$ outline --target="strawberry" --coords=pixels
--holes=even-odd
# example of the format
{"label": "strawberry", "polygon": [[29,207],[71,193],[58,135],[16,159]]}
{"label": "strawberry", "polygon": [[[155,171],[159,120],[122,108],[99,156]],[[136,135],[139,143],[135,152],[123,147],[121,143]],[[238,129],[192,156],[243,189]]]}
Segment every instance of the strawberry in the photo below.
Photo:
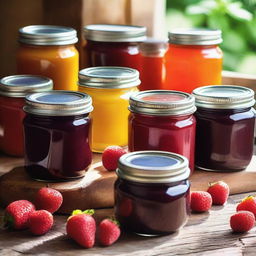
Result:
{"label": "strawberry", "polygon": [[77,243],[86,248],[90,248],[94,246],[95,240],[96,227],[96,223],[94,219],[91,215],[94,214],[94,210],[87,210],[83,212],[80,210],[74,210],[72,214],[68,219],[66,226],[66,230],[69,237],[70,237],[77,242]]}
{"label": "strawberry", "polygon": [[118,165],[118,161],[121,156],[126,153],[128,152],[119,146],[108,146],[104,151],[102,155],[102,163],[105,168],[109,171],[112,171],[116,169]]}
{"label": "strawberry", "polygon": [[63,199],[62,194],[58,191],[54,189],[46,187],[44,187],[37,191],[35,200],[35,204],[37,209],[43,209],[48,211],[51,213],[53,213],[57,211],[60,207],[63,201]]}
{"label": "strawberry", "polygon": [[207,211],[211,208],[212,204],[212,200],[211,196],[208,192],[202,191],[195,191],[191,192],[191,210],[195,212],[203,212]]}
{"label": "strawberry", "polygon": [[26,200],[17,200],[19,201],[15,201],[9,204],[5,210],[5,214],[4,221],[6,226],[16,229],[24,229],[28,227],[28,220],[31,213],[35,211],[35,206],[30,202]]}
{"label": "strawberry", "polygon": [[253,213],[249,211],[239,211],[231,216],[230,221],[230,225],[233,231],[236,232],[246,232],[253,228],[255,223],[255,218]]}
{"label": "strawberry", "polygon": [[249,211],[253,213],[256,219],[256,198],[252,196],[247,196],[249,197],[244,198],[237,206],[236,210],[239,211]]}
{"label": "strawberry", "polygon": [[35,212],[31,213],[28,221],[28,226],[31,233],[35,235],[42,235],[46,233],[52,228],[53,224],[53,215],[49,212],[46,210],[39,210],[37,211],[33,211]]}
{"label": "strawberry", "polygon": [[211,194],[213,203],[215,205],[221,205],[225,204],[229,195],[229,187],[226,183],[222,181],[217,181],[219,182],[209,183],[209,187],[207,191],[207,192]]}
{"label": "strawberry", "polygon": [[99,239],[100,243],[104,246],[108,246],[116,242],[119,237],[121,232],[119,227],[119,223],[114,219],[103,219],[99,225]]}

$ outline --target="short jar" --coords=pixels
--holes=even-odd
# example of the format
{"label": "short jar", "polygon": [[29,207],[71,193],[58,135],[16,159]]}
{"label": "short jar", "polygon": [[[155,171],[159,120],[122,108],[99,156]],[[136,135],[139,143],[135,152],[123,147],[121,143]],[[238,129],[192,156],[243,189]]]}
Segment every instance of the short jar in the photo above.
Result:
{"label": "short jar", "polygon": [[160,150],[172,152],[183,155],[188,158],[191,171],[194,171],[194,153],[195,141],[196,121],[193,115],[196,109],[194,102],[194,97],[187,93],[175,91],[160,90],[144,91],[131,95],[129,108],[131,112],[129,118],[128,146],[130,151],[151,150]]}
{"label": "short jar", "polygon": [[5,153],[9,155],[16,156],[23,156],[24,154],[23,120],[25,115],[23,109],[25,102],[25,96],[30,93],[48,91],[52,89],[53,85],[52,80],[48,78],[40,76],[30,75],[14,75],[5,77],[0,80],[0,150]]}
{"label": "short jar", "polygon": [[77,85],[79,66],[79,55],[74,45],[78,40],[76,30],[68,27],[44,25],[33,25],[24,27],[19,30],[19,42],[20,44],[18,49],[16,58],[17,64],[17,70],[18,74],[27,74],[42,75],[50,78],[54,81],[54,90],[77,90]]}
{"label": "short jar", "polygon": [[115,183],[115,215],[124,230],[134,232],[140,235],[148,236],[165,235],[176,231],[186,223],[190,210],[190,183],[188,180],[190,173],[188,166],[188,160],[184,157],[180,155],[172,153],[160,151],[137,151],[139,152],[128,153],[122,156],[119,160],[117,172],[118,179]]}
{"label": "short jar", "polygon": [[89,114],[92,110],[92,102],[91,97],[83,93],[68,91],[53,91],[49,92],[32,94],[26,97],[26,104],[24,108],[26,115],[24,122],[25,148],[25,169],[32,178],[38,180],[53,181],[64,180],[82,177],[90,165],[92,160],[92,154],[89,143],[89,133],[91,122]]}
{"label": "short jar", "polygon": [[128,67],[140,70],[139,42],[145,41],[146,37],[146,27],[138,26],[117,25],[99,24],[92,24],[84,27],[84,34],[86,41],[83,54],[83,67],[106,66],[115,66]]}
{"label": "short jar", "polygon": [[128,108],[129,102],[129,97],[135,92],[137,92],[137,87],[140,83],[139,76],[139,72],[131,68],[117,67],[93,67],[79,71],[79,91],[84,92],[91,96],[93,101],[94,110],[92,113],[93,124],[92,122],[92,150],[95,152],[103,152],[106,147],[112,145],[127,146],[128,140],[128,120],[129,112]]}
{"label": "short jar", "polygon": [[201,86],[212,85],[212,84],[216,85],[221,84],[222,70],[222,63],[223,55],[221,50],[218,45],[222,42],[221,32],[220,30],[200,29],[181,29],[179,28],[169,32],[169,49],[166,55],[166,80],[165,89],[182,91],[190,93],[196,88]]}
{"label": "short jar", "polygon": [[255,116],[255,111],[252,107],[255,103],[253,90],[245,87],[229,85],[216,86],[212,85],[198,88],[193,91],[196,101],[197,110],[195,114],[197,122],[196,141],[196,166],[201,169],[211,171],[237,171],[246,168],[250,162],[253,154]]}

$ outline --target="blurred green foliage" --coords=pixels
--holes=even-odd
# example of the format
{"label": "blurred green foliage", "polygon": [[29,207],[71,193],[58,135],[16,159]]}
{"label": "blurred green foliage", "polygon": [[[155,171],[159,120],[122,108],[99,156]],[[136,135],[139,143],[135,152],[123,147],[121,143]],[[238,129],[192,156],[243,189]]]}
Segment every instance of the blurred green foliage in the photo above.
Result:
{"label": "blurred green foliage", "polygon": [[227,70],[236,71],[251,74],[256,74],[256,0],[177,0],[167,0],[167,29],[182,27],[196,27],[217,28],[222,30],[223,40],[221,47],[224,53],[224,69]]}

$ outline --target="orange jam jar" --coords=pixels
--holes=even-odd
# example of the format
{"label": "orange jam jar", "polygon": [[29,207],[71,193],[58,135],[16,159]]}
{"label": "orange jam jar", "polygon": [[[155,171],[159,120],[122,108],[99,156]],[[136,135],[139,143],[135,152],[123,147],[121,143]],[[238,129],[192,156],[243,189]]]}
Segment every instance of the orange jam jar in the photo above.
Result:
{"label": "orange jam jar", "polygon": [[33,25],[24,27],[19,30],[19,38],[20,46],[17,53],[17,70],[18,74],[27,74],[42,75],[51,78],[53,81],[55,90],[77,90],[77,85],[79,66],[79,55],[74,45],[78,41],[76,29],[67,27],[43,25]]}
{"label": "orange jam jar", "polygon": [[196,88],[202,86],[214,84],[215,85],[221,85],[222,60],[223,56],[221,49],[217,46],[222,42],[221,32],[220,30],[200,29],[175,29],[169,33],[169,49],[166,54],[166,83],[163,89],[184,91],[190,93]]}

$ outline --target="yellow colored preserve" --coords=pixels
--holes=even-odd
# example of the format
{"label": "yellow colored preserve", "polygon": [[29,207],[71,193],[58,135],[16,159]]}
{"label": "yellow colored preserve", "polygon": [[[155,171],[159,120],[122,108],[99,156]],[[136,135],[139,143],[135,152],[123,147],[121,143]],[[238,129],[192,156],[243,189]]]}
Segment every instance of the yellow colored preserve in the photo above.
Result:
{"label": "yellow colored preserve", "polygon": [[128,143],[128,118],[129,112],[128,108],[130,95],[137,91],[137,87],[140,83],[138,71],[134,69],[121,67],[94,67],[81,70],[79,73],[79,91],[86,93],[92,97],[94,110],[91,114],[92,116],[92,131],[91,136],[92,150],[95,152],[103,152],[106,147],[112,145],[126,146]]}

